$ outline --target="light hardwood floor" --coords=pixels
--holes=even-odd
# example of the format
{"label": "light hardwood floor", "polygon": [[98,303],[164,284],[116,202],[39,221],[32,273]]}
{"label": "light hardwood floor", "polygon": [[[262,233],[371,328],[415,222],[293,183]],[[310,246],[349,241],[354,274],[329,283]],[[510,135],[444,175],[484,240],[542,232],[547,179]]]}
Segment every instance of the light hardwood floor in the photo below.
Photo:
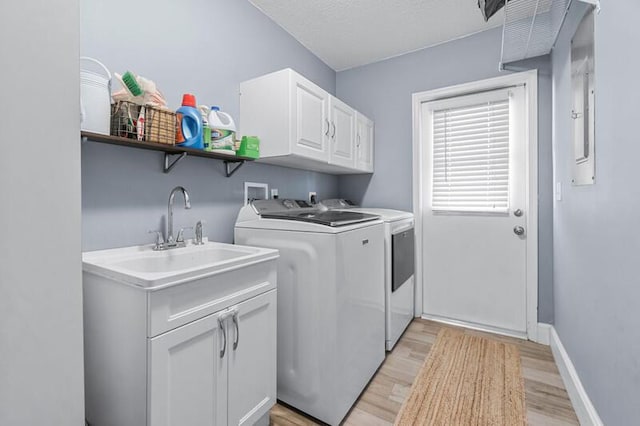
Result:
{"label": "light hardwood floor", "polygon": [[[356,426],[365,426],[392,425],[414,380],[441,328],[450,326],[416,318],[410,325],[392,352],[387,354],[386,359],[344,420],[344,425]],[[530,425],[575,425],[579,424],[558,371],[549,347],[526,341],[465,329],[466,333],[480,335],[515,344],[521,350],[522,370],[525,381],[525,398],[527,409],[527,420]],[[307,426],[319,424],[313,420],[279,403],[271,410],[271,424],[277,426]]]}

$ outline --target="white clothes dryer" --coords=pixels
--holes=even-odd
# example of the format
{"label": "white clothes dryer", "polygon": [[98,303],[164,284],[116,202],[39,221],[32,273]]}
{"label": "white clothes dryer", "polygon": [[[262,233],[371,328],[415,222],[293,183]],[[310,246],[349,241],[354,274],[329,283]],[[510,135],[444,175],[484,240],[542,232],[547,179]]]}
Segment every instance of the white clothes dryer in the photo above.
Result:
{"label": "white clothes dryer", "polygon": [[384,247],[385,269],[384,276],[385,304],[385,345],[387,351],[391,351],[407,327],[414,317],[415,257],[414,217],[412,213],[396,210],[359,207],[349,200],[343,199],[330,199],[322,201],[320,205],[330,211],[347,211],[378,215],[384,221],[385,237]]}

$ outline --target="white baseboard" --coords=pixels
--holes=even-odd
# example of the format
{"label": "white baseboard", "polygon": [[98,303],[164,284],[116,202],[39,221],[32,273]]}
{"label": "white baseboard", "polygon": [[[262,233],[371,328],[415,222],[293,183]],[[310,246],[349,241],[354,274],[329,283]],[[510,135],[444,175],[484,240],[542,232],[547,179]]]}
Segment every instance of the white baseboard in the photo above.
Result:
{"label": "white baseboard", "polygon": [[548,346],[550,345],[550,337],[551,333],[552,325],[545,323],[538,323],[537,337],[535,340],[536,343],[542,344]]}
{"label": "white baseboard", "polygon": [[470,322],[442,317],[434,315],[422,314],[421,319],[429,320],[445,324],[466,328],[511,337],[527,340],[527,335],[524,333],[513,331],[495,327],[482,325]]}
{"label": "white baseboard", "polygon": [[604,426],[595,408],[591,402],[581,382],[576,370],[557,333],[553,326],[549,326],[549,331],[550,345],[554,358],[579,421],[582,426],[586,426],[590,425],[597,426]]}

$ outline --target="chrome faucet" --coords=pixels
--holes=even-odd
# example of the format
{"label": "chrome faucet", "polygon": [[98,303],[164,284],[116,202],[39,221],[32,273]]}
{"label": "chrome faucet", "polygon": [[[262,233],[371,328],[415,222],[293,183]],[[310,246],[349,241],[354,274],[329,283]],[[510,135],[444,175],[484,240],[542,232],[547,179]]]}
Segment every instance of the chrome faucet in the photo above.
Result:
{"label": "chrome faucet", "polygon": [[196,224],[195,231],[195,240],[194,244],[199,245],[200,245],[204,244],[203,239],[203,226],[204,222],[203,220],[199,220]]}
{"label": "chrome faucet", "polygon": [[[168,204],[168,211],[166,227],[167,231],[163,240],[162,232],[155,230],[151,230],[147,232],[156,234],[156,242],[153,250],[159,251],[186,246],[186,243],[184,237],[184,231],[194,228],[192,227],[185,227],[180,229],[176,238],[173,237],[173,205],[176,193],[181,191],[183,196],[185,209],[191,209],[190,197],[185,188],[181,186],[176,186],[170,193]],[[202,244],[201,238],[202,230],[202,223],[199,221],[196,228],[196,240],[195,244]]]}
{"label": "chrome faucet", "polygon": [[166,243],[169,247],[173,247],[177,246],[176,242],[173,235],[173,205],[176,192],[182,192],[184,199],[185,204],[184,205],[185,209],[190,209],[191,207],[189,195],[185,188],[181,186],[176,186],[171,192],[169,197],[168,206],[167,226]]}

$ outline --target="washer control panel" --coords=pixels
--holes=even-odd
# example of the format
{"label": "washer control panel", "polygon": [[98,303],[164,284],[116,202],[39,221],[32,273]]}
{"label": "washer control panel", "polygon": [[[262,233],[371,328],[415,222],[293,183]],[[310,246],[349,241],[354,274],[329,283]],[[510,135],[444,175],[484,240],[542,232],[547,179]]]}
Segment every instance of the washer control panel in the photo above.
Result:
{"label": "washer control panel", "polygon": [[268,200],[256,200],[252,202],[252,205],[259,215],[278,212],[294,211],[317,210],[305,200],[283,199],[272,199]]}

